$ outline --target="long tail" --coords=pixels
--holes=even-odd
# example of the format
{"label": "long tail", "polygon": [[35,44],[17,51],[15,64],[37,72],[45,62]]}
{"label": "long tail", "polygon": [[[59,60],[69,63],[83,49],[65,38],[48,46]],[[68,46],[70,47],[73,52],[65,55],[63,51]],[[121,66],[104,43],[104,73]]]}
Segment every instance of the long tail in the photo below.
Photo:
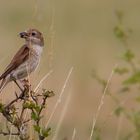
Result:
{"label": "long tail", "polygon": [[0,94],[1,92],[7,84],[8,82],[7,78],[3,78],[5,79],[2,79],[0,86]]}

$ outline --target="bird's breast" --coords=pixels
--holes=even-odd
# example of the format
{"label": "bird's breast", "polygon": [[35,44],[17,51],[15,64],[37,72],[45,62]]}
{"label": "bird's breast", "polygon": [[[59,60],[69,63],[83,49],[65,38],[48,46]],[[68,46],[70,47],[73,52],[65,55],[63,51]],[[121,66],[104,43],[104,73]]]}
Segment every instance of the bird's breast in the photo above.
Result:
{"label": "bird's breast", "polygon": [[33,45],[31,51],[37,55],[40,56],[42,54],[43,46],[37,45]]}
{"label": "bird's breast", "polygon": [[40,46],[36,46],[38,45],[34,46],[33,46],[31,50],[30,49],[29,57],[26,61],[19,66],[13,73],[13,76],[17,79],[21,79],[26,77],[37,68],[39,64],[42,51],[42,47]]}

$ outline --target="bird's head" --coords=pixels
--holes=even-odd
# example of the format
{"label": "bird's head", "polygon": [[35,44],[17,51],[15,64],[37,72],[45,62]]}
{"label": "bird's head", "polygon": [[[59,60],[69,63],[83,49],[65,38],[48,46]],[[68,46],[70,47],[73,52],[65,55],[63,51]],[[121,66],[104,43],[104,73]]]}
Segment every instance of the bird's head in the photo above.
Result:
{"label": "bird's head", "polygon": [[28,44],[37,45],[44,46],[44,41],[42,33],[36,29],[29,29],[25,31],[20,33],[20,35],[19,33],[20,37],[25,39],[25,40]]}

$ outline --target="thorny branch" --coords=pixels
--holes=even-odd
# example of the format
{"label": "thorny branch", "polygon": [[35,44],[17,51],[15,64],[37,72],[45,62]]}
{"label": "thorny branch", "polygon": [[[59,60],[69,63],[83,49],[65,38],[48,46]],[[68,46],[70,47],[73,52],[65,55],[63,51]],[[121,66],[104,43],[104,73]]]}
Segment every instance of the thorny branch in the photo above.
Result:
{"label": "thorny branch", "polygon": [[[49,128],[42,127],[40,124],[40,120],[41,120],[43,116],[41,116],[42,114],[43,109],[47,108],[46,107],[46,102],[48,98],[54,96],[54,95],[53,91],[48,91],[44,89],[43,89],[41,93],[38,92],[38,93],[31,91],[29,86],[26,85],[19,95],[16,92],[15,94],[15,98],[8,103],[9,104],[4,104],[0,103],[0,112],[5,119],[6,119],[8,123],[7,127],[7,131],[0,130],[0,135],[6,136],[11,135],[13,135],[19,137],[20,140],[29,140],[30,138],[28,132],[28,124],[30,121],[34,122],[35,125],[33,127],[38,136],[39,140],[45,140],[45,138],[49,136],[50,132],[51,129]],[[26,118],[24,117],[26,113],[25,110],[28,110],[26,109],[30,110],[30,117]],[[15,132],[13,132],[8,128],[11,127],[11,126],[15,128]],[[30,90],[30,94],[29,93]],[[19,107],[20,106],[22,107]]]}

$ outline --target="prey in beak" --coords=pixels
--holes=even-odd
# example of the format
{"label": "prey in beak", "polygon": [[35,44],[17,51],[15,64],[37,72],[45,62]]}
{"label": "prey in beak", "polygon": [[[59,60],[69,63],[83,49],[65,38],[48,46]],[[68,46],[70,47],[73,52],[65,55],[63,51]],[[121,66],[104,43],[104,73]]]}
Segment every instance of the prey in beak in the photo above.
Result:
{"label": "prey in beak", "polygon": [[18,34],[20,35],[19,36],[22,38],[27,38],[28,36],[27,32],[22,32]]}

